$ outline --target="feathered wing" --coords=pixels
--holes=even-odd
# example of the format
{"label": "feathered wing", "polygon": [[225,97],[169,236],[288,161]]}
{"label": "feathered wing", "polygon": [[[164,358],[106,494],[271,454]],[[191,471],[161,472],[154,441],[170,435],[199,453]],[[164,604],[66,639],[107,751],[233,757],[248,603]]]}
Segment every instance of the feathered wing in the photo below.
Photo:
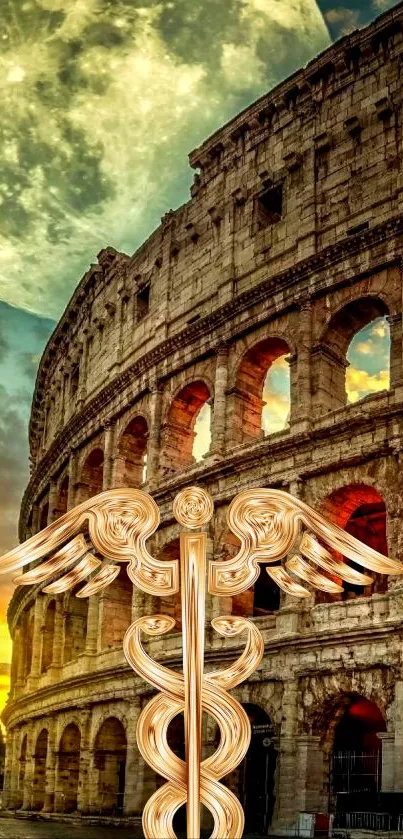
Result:
{"label": "feathered wing", "polygon": [[[135,489],[116,489],[101,493],[78,505],[29,539],[0,558],[0,573],[8,573],[20,570],[28,564],[44,560],[26,573],[20,574],[14,578],[14,583],[25,585],[51,582],[44,588],[45,592],[56,594],[71,589],[81,582],[88,581],[76,594],[80,597],[86,597],[100,591],[111,583],[119,573],[121,562],[128,562],[127,571],[133,583],[148,594],[172,595],[179,590],[179,572],[177,560],[159,562],[147,551],[146,542],[159,525],[159,510],[153,499],[145,492]],[[104,559],[94,556],[93,550]]]}
{"label": "feathered wing", "polygon": [[240,493],[230,505],[227,518],[230,530],[239,538],[241,545],[239,552],[233,559],[226,561],[215,561],[210,564],[209,591],[214,594],[238,595],[253,585],[260,573],[259,563],[273,563],[266,571],[282,590],[298,597],[308,597],[310,592],[300,581],[307,582],[313,588],[330,593],[343,592],[342,586],[332,578],[336,577],[344,582],[365,586],[372,584],[373,578],[337,558],[321,543],[359,565],[365,570],[396,575],[403,574],[403,564],[382,555],[326,519],[300,500],[280,490],[268,489],[252,489]]}

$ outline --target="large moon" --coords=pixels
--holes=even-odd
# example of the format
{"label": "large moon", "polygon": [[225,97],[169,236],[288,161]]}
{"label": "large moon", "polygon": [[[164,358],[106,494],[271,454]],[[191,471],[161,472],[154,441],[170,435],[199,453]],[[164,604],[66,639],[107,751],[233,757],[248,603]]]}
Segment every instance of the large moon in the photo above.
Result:
{"label": "large moon", "polygon": [[126,0],[16,0],[4,4],[0,64],[0,100],[4,141],[0,188],[0,299],[40,315],[57,318],[81,276],[100,249],[109,244],[131,253],[158,223],[163,211],[186,200],[191,176],[187,167],[187,153],[239,110],[326,47],[331,39],[315,0]]}

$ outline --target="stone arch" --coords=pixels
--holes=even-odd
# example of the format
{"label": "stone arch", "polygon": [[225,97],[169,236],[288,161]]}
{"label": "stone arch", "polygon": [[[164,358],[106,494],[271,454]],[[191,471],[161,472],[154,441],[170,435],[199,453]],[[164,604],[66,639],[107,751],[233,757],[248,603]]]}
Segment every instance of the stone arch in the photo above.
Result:
{"label": "stone arch", "polygon": [[60,739],[58,755],[58,772],[57,776],[58,810],[65,812],[73,812],[77,810],[77,802],[79,775],[80,751],[81,734],[78,725],[72,721],[65,727]]}
{"label": "stone arch", "polygon": [[96,447],[90,451],[82,465],[78,487],[78,494],[77,503],[84,501],[101,492],[103,488],[104,453],[102,448]]}
{"label": "stone arch", "polygon": [[173,397],[169,406],[162,432],[162,451],[161,460],[163,472],[169,475],[180,471],[195,461],[193,452],[195,437],[195,424],[202,408],[207,404],[211,397],[211,390],[204,380],[197,379],[181,387]]}
{"label": "stone arch", "polygon": [[101,813],[122,813],[124,806],[125,776],[127,743],[125,730],[121,721],[116,717],[110,716],[104,720],[97,732],[94,747],[94,761],[95,769],[99,772],[97,781],[99,808]]}
{"label": "stone arch", "polygon": [[68,506],[69,480],[69,476],[65,475],[62,479],[59,485],[58,491],[58,495],[56,515],[57,518],[63,515],[67,512]]}
{"label": "stone arch", "polygon": [[34,604],[27,606],[22,615],[21,623],[22,631],[23,670],[23,675],[24,679],[30,675],[32,662],[33,644],[34,616]]}
{"label": "stone arch", "polygon": [[119,574],[111,584],[102,592],[101,599],[101,616],[100,620],[101,630],[101,647],[102,649],[120,646],[126,631],[131,622],[133,589],[133,585],[127,574],[127,569],[126,565],[122,565],[120,569]]}
{"label": "stone arch", "polygon": [[53,599],[48,602],[46,609],[42,631],[41,664],[41,673],[45,673],[53,661],[53,649],[55,625],[56,607],[56,601]]}
{"label": "stone arch", "polygon": [[147,421],[143,415],[136,415],[129,422],[124,429],[120,436],[118,444],[118,461],[121,466],[119,475],[115,476],[115,480],[119,485],[133,487],[139,487],[146,481],[146,472],[148,429]]}
{"label": "stone arch", "polygon": [[333,312],[321,334],[319,342],[313,347],[312,356],[312,384],[313,402],[316,414],[322,414],[344,407],[347,403],[346,380],[346,370],[349,365],[347,358],[348,349],[355,335],[371,323],[381,317],[386,317],[389,313],[389,308],[381,295],[364,295],[346,303]]}
{"label": "stone arch", "polygon": [[[181,602],[180,591],[175,594],[167,597],[162,600],[155,596],[152,601],[152,613],[156,614],[162,611],[175,619],[176,625],[173,631],[180,631],[182,626],[181,611]],[[162,546],[157,556],[158,560],[175,560],[180,561],[180,541],[179,536],[173,538]]]}
{"label": "stone arch", "polygon": [[24,789],[26,768],[27,754],[27,734],[25,733],[23,737],[20,750],[19,761],[18,774],[17,789],[17,793],[15,805],[16,809],[18,809],[22,806],[23,802]]}
{"label": "stone arch", "polygon": [[[388,555],[387,532],[387,514],[385,502],[381,494],[374,486],[356,483],[341,487],[330,494],[322,503],[320,511],[328,520],[336,524],[361,541],[384,555]],[[343,582],[344,593],[340,595],[330,596],[331,600],[347,600],[362,596],[369,596],[374,593],[384,593],[387,589],[387,576],[371,572],[367,572],[374,580],[373,585],[364,588]],[[344,560],[358,570],[364,570],[350,560]],[[317,602],[330,598],[319,594]]]}
{"label": "stone arch", "polygon": [[40,810],[44,807],[45,799],[46,773],[46,765],[48,746],[48,730],[43,728],[37,738],[34,753],[34,773],[33,782],[32,805],[32,810]]}
{"label": "stone arch", "polygon": [[[236,372],[232,402],[232,432],[236,441],[241,443],[252,442],[262,438],[267,434],[272,433],[270,418],[275,410],[284,410],[284,419],[275,430],[281,430],[288,425],[291,407],[291,399],[290,384],[282,405],[283,398],[268,389],[268,379],[275,363],[282,359],[286,365],[286,358],[290,353],[290,345],[284,338],[276,337],[265,337],[247,348],[241,359]],[[289,369],[287,365],[287,377],[289,382]]]}
{"label": "stone arch", "polygon": [[66,608],[64,638],[63,663],[66,664],[85,651],[87,629],[88,607],[88,598],[79,598],[75,596],[75,592],[81,587],[77,585],[68,596]]}

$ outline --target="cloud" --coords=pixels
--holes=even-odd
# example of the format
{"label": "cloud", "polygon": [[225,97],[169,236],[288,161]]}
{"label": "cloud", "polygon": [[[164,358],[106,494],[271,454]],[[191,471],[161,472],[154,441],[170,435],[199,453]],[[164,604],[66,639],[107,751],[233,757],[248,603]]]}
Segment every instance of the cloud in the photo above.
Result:
{"label": "cloud", "polygon": [[349,33],[358,27],[360,22],[360,14],[359,10],[351,9],[344,7],[337,7],[328,10],[324,13],[324,17],[329,26],[337,29],[337,35],[344,35]]}
{"label": "cloud", "polygon": [[187,153],[220,124],[329,44],[328,32],[315,0],[288,0],[287,5],[274,0],[207,0],[199,5],[191,0],[148,0],[142,4],[128,0],[38,0],[34,3],[17,0],[2,10],[3,36],[0,64],[0,100],[3,134],[3,158],[0,176],[0,298],[31,311],[57,318],[77,283],[99,249],[109,244],[131,253],[156,225],[165,210],[186,200],[191,176],[186,167]]}
{"label": "cloud", "polygon": [[371,375],[367,371],[350,366],[346,372],[346,388],[348,401],[352,403],[357,401],[367,395],[381,391],[389,388],[390,378],[388,369],[382,370],[378,373]]}
{"label": "cloud", "polygon": [[372,5],[375,11],[378,13],[392,7],[396,4],[397,0],[372,0]]}

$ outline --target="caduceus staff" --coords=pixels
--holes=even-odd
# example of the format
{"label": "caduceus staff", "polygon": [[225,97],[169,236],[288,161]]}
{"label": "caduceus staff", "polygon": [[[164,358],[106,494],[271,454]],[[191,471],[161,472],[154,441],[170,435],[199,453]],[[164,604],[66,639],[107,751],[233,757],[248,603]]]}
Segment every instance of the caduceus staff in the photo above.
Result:
{"label": "caduceus staff", "polygon": [[[213,516],[213,503],[209,494],[200,487],[190,487],[177,494],[173,507],[175,519],[186,529],[180,536],[180,568],[177,560],[159,561],[148,553],[146,542],[159,526],[159,509],[151,496],[138,489],[118,489],[104,492],[80,504],[0,559],[0,573],[13,572],[33,562],[34,567],[13,580],[19,585],[47,583],[42,591],[56,595],[85,583],[75,596],[88,597],[101,591],[119,575],[120,563],[126,563],[129,580],[147,594],[164,598],[181,590],[183,673],[179,673],[151,659],[141,644],[141,633],[152,636],[168,633],[176,622],[162,614],[137,618],[127,631],[122,645],[130,667],[159,691],[142,710],[137,725],[137,742],[144,760],[167,781],[151,797],[143,810],[143,830],[147,839],[175,839],[173,816],[186,803],[188,839],[200,839],[200,807],[203,803],[214,816],[212,839],[241,839],[245,820],[242,808],[234,794],[219,781],[236,768],[247,752],[251,736],[250,722],[242,705],[227,692],[250,676],[262,659],[264,648],[261,633],[253,622],[238,616],[217,617],[211,622],[216,631],[227,638],[246,632],[246,645],[240,657],[225,669],[204,673],[204,647],[206,576],[210,594],[229,597],[244,592],[254,584],[260,573],[259,563],[269,563],[266,571],[282,590],[299,598],[311,595],[301,580],[316,589],[335,594],[342,591],[341,581],[363,586],[372,584],[372,578],[346,563],[345,557],[367,570],[389,574],[403,574],[403,565],[378,553],[324,518],[300,500],[278,490],[252,489],[239,493],[228,507],[228,526],[241,542],[237,555],[228,561],[212,561],[207,569],[205,527]],[[202,761],[202,711],[215,718],[222,736],[214,754]],[[185,723],[185,761],[179,759],[170,748],[166,737],[171,720],[183,711]]]}

